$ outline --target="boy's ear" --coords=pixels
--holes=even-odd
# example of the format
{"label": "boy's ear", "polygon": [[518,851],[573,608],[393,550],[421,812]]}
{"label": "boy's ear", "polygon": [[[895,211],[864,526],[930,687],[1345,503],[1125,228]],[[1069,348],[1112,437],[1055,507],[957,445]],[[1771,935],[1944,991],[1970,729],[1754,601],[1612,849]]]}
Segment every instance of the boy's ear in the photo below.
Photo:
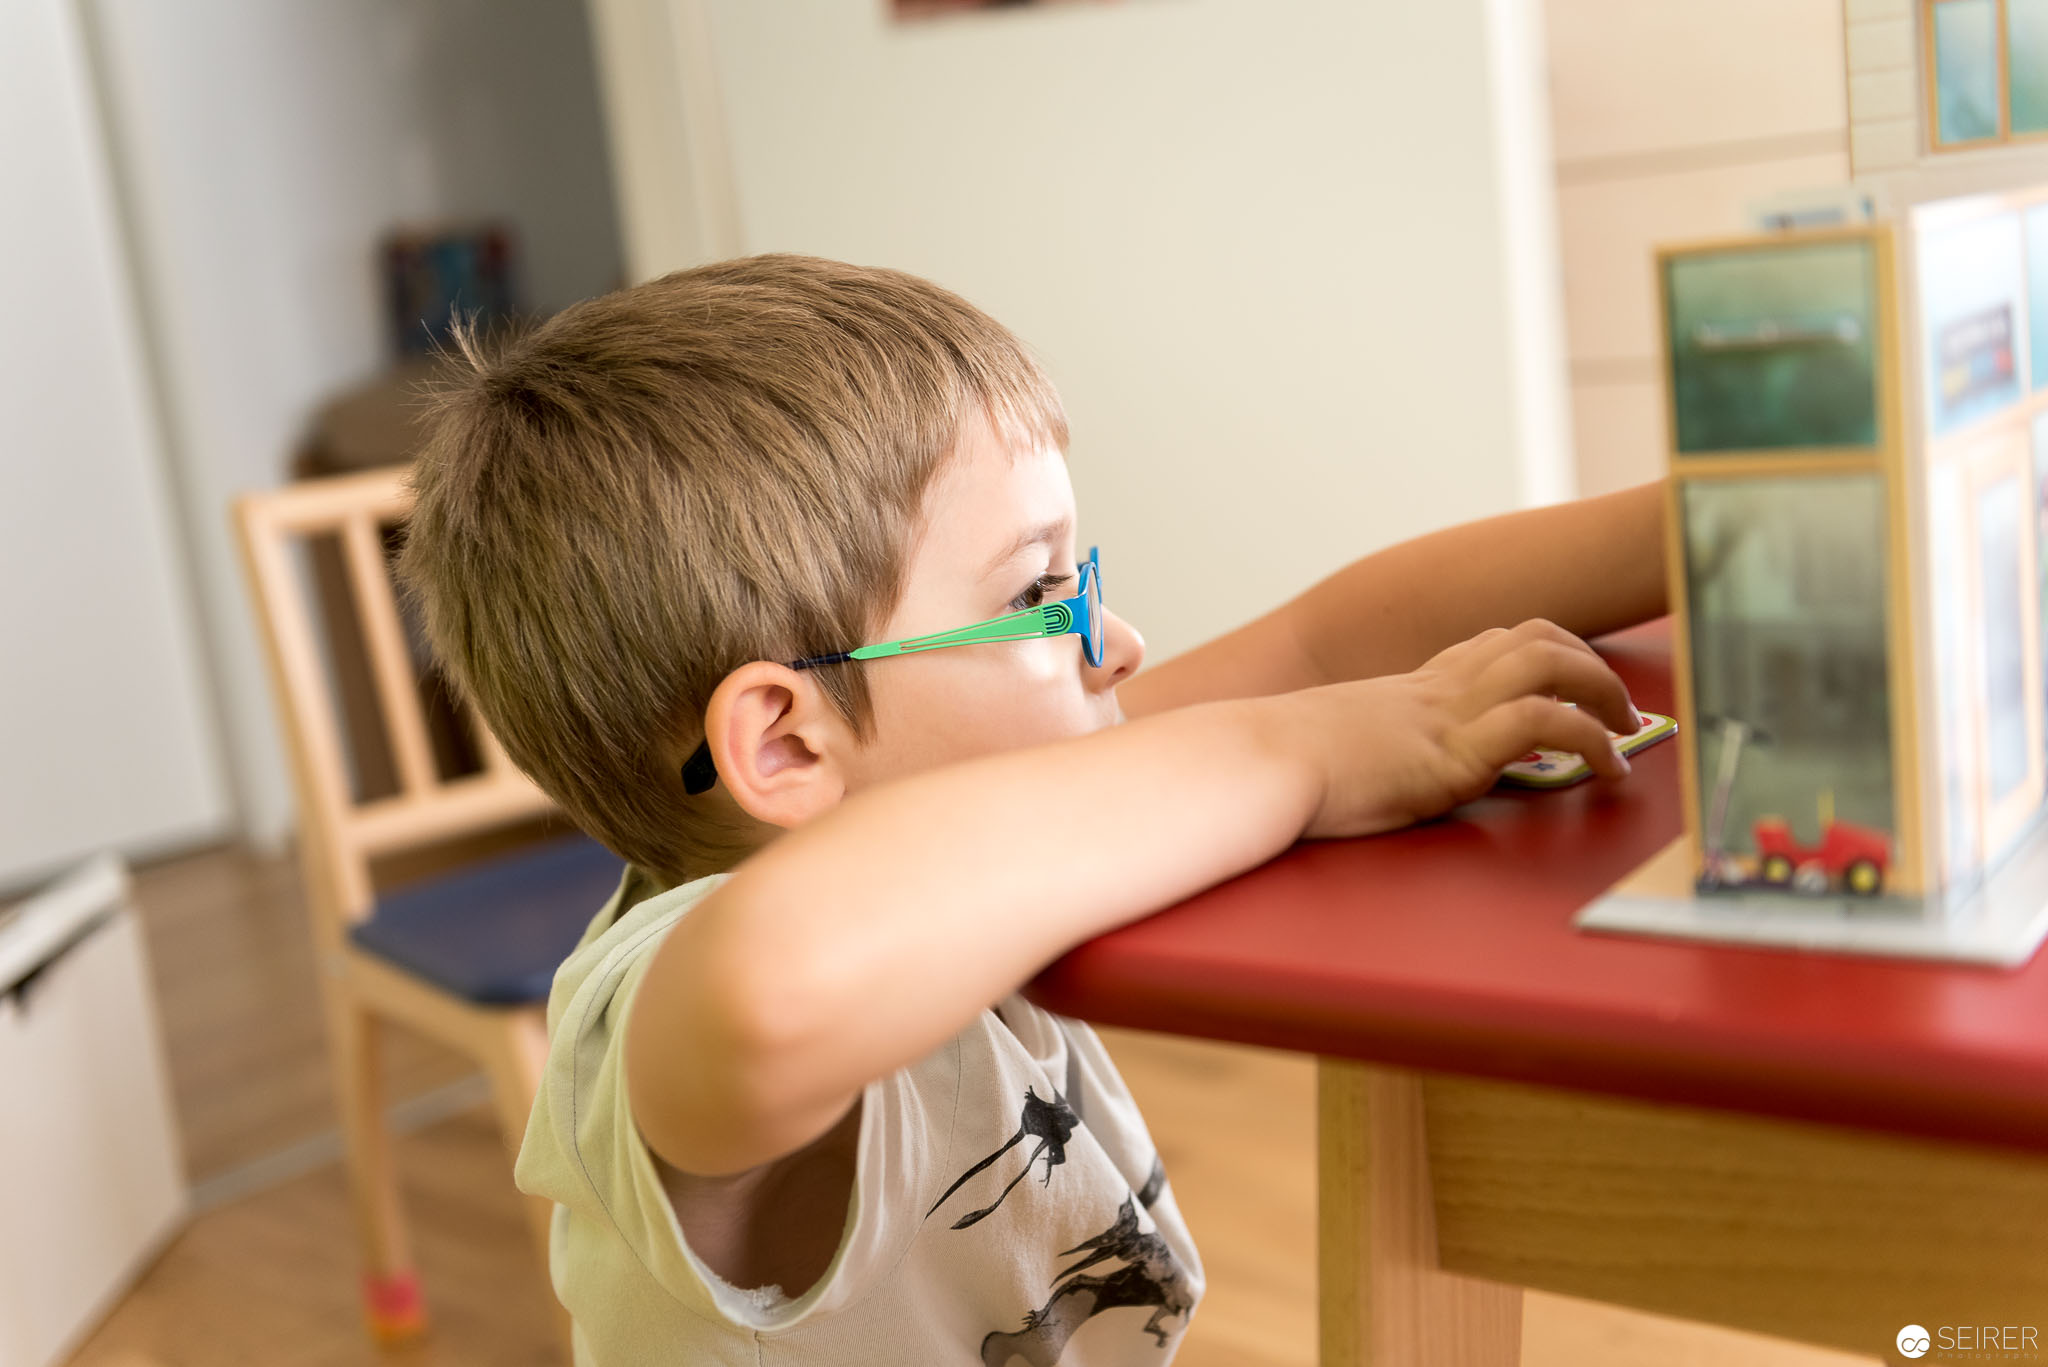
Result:
{"label": "boy's ear", "polygon": [[795,827],[837,804],[847,790],[844,749],[852,738],[837,710],[814,683],[782,665],[757,660],[728,673],[715,690],[706,711],[706,736],[721,783],[735,802],[753,818],[783,828]]}

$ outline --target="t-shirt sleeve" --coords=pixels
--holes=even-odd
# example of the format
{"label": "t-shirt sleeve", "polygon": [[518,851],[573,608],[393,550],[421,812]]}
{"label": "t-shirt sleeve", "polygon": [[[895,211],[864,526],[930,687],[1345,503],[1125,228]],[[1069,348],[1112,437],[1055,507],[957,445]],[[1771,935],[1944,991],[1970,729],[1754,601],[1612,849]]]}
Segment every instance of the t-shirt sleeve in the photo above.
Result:
{"label": "t-shirt sleeve", "polygon": [[572,1313],[591,1280],[624,1257],[639,1265],[619,1268],[628,1276],[642,1271],[685,1309],[704,1318],[750,1330],[786,1327],[853,1304],[899,1261],[924,1209],[916,1203],[944,1162],[958,1080],[957,1045],[928,1061],[868,1084],[863,1094],[854,1188],[840,1242],[826,1273],[794,1300],[730,1286],[689,1249],[664,1185],[659,1161],[641,1139],[631,1112],[624,1069],[624,1036],[633,1003],[661,941],[683,912],[677,909],[656,917],[627,916],[563,967],[551,1003],[550,1051],[516,1169],[520,1188],[558,1203],[553,1251],[554,1279]]}

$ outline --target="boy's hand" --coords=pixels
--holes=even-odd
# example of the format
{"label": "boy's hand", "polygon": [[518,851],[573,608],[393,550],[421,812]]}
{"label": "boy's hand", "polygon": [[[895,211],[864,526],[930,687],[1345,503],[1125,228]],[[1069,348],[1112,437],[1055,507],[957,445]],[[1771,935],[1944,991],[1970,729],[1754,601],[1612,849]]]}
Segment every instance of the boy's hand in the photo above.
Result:
{"label": "boy's hand", "polygon": [[1628,772],[1628,763],[1613,747],[1608,731],[1626,734],[1640,726],[1623,682],[1589,646],[1561,628],[1541,619],[1485,632],[1443,651],[1414,672],[1310,689],[1272,700],[1290,712],[1297,752],[1321,768],[1322,795],[1305,837],[1348,837],[1387,831],[1431,817],[1487,791],[1507,764],[1536,747],[1578,752],[1601,778],[1618,779]]}

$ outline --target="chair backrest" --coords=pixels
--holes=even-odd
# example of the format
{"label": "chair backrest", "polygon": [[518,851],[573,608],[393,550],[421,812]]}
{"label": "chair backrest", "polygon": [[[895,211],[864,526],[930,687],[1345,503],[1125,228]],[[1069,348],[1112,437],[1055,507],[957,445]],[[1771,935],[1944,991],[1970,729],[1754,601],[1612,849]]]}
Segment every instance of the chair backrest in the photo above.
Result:
{"label": "chair backrest", "polygon": [[[420,683],[388,562],[385,528],[402,524],[411,509],[402,466],[295,484],[243,496],[234,503],[234,518],[290,754],[299,808],[299,837],[316,927],[331,944],[372,908],[371,861],[544,815],[554,806],[515,766],[472,708],[458,704],[481,763],[476,772],[446,778],[437,762]],[[339,707],[312,609],[313,587],[299,571],[294,547],[324,540],[334,543],[348,592],[324,599],[352,606],[353,623],[326,622],[330,639],[353,632],[367,666],[371,709],[391,750],[397,792],[365,797],[356,794]]]}

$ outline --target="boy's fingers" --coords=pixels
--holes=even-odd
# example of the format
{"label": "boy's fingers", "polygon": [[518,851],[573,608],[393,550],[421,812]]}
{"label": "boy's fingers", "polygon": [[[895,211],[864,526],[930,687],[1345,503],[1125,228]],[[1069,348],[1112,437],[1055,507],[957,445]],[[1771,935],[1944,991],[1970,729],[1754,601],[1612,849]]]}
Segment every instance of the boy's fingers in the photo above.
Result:
{"label": "boy's fingers", "polygon": [[1527,693],[1490,709],[1465,726],[1462,738],[1470,752],[1495,772],[1534,748],[1541,747],[1577,753],[1602,777],[1617,779],[1630,772],[1628,762],[1615,749],[1606,729],[1592,713],[1581,708],[1569,708],[1548,698]]}
{"label": "boy's fingers", "polygon": [[1474,681],[1474,701],[1482,709],[1524,694],[1555,696],[1578,704],[1619,734],[1630,734],[1641,726],[1625,685],[1608,664],[1588,648],[1573,649],[1555,640],[1539,639],[1517,648],[1495,660]]}
{"label": "boy's fingers", "polygon": [[1476,670],[1485,668],[1508,654],[1531,645],[1548,642],[1571,649],[1594,659],[1599,656],[1577,636],[1548,620],[1539,618],[1527,620],[1512,628],[1492,628],[1475,636],[1457,648],[1465,652],[1464,663]]}
{"label": "boy's fingers", "polygon": [[1481,668],[1497,651],[1494,647],[1495,641],[1509,635],[1508,628],[1494,627],[1440,650],[1424,667],[1454,673],[1470,672]]}

